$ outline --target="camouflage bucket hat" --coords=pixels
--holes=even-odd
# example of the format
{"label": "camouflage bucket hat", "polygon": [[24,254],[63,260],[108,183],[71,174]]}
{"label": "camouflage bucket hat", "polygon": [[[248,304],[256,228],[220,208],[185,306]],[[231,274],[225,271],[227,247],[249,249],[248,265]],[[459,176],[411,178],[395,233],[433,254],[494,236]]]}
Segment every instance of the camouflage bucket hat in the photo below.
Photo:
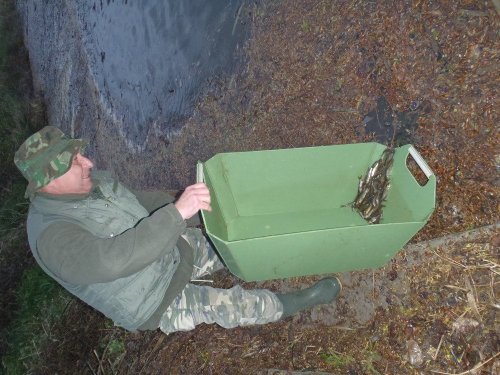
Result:
{"label": "camouflage bucket hat", "polygon": [[61,176],[68,171],[72,164],[73,156],[85,147],[88,142],[82,139],[73,139],[68,137],[59,129],[53,126],[47,126],[30,136],[20,147],[15,154],[14,159],[14,163],[29,183],[24,197],[32,196],[35,191],[45,186],[53,180]]}

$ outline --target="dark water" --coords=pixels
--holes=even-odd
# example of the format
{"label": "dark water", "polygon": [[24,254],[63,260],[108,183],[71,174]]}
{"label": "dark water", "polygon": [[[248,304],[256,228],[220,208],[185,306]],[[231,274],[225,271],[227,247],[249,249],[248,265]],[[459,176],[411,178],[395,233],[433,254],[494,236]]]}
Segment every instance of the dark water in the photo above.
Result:
{"label": "dark water", "polygon": [[79,0],[78,16],[82,25],[85,46],[92,75],[96,81],[105,108],[118,124],[120,131],[128,140],[132,147],[139,147],[147,141],[146,137],[162,135],[168,137],[178,131],[198,100],[201,91],[214,76],[231,70],[238,62],[237,53],[248,34],[248,28],[242,21],[244,0],[145,0],[141,1],[125,0]]}
{"label": "dark water", "polygon": [[387,145],[394,146],[398,146],[414,142],[414,133],[417,127],[417,121],[420,115],[428,113],[430,103],[417,101],[411,102],[407,111],[399,111],[393,110],[386,97],[382,96],[377,99],[377,106],[367,114],[363,121],[363,134],[371,134],[377,142]]}

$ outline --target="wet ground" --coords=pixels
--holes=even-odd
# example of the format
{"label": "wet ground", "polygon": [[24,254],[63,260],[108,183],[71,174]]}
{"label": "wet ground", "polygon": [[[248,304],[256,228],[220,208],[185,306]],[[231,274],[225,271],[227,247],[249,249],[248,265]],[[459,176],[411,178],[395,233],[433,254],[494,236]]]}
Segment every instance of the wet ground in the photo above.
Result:
{"label": "wet ground", "polygon": [[[335,2],[323,1],[270,2],[248,9],[254,32],[247,48],[247,66],[243,74],[221,79],[199,105],[179,136],[172,140],[152,139],[142,155],[110,151],[117,174],[133,186],[180,188],[194,181],[196,160],[206,160],[217,152],[284,148],[361,142],[376,139],[389,143],[406,141],[415,145],[438,178],[436,210],[427,225],[398,256],[382,269],[341,274],[345,287],[337,303],[267,326],[225,330],[216,326],[202,326],[193,331],[166,336],[157,332],[131,334],[109,327],[99,315],[76,302],[69,309],[61,328],[61,341],[47,353],[48,363],[63,370],[75,363],[79,373],[162,374],[278,374],[278,370],[323,372],[335,374],[377,374],[460,373],[478,367],[471,374],[496,374],[499,370],[499,233],[497,226],[457,237],[453,235],[496,223],[499,217],[500,163],[498,128],[498,15],[493,2],[461,1],[457,2],[405,1],[367,2],[348,0]],[[312,277],[260,283],[244,283],[244,287],[264,286],[276,290],[286,290],[308,285],[318,278]],[[383,127],[378,132],[370,120],[378,113],[390,114],[392,134]],[[224,271],[216,275],[214,284],[224,288],[239,281]],[[107,344],[116,338],[125,341],[125,354],[113,354]],[[102,155],[109,141],[103,128],[97,138]],[[446,236],[438,243],[428,241]]]}

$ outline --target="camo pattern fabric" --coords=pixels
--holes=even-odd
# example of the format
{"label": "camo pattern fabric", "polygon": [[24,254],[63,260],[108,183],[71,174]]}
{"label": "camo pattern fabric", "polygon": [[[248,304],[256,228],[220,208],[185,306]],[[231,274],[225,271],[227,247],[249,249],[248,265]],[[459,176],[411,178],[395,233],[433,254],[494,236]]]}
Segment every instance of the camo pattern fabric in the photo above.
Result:
{"label": "camo pattern fabric", "polygon": [[[258,324],[263,324],[279,320],[283,313],[283,306],[275,294],[268,290],[262,289],[246,290],[238,285],[230,289],[219,289],[204,285],[197,285],[189,283],[168,308],[162,317],[159,327],[166,334],[178,331],[188,331],[194,329],[199,324],[204,323],[209,324],[216,323],[225,328]],[[192,280],[205,276],[225,267],[199,230],[188,230],[184,238],[196,249],[194,268]]]}
{"label": "camo pattern fabric", "polygon": [[87,142],[81,139],[72,139],[68,137],[59,129],[53,126],[47,126],[30,136],[20,147],[15,154],[14,159],[14,163],[29,183],[25,195],[30,196],[37,190],[45,186],[53,180],[61,176],[68,171],[71,165],[74,155],[80,151],[86,146]]}
{"label": "camo pattern fabric", "polygon": [[191,246],[191,248],[195,249],[194,260],[194,268],[192,276],[192,280],[204,277],[224,268],[226,268],[208,241],[201,231],[196,228],[187,228],[185,232],[182,236]]}

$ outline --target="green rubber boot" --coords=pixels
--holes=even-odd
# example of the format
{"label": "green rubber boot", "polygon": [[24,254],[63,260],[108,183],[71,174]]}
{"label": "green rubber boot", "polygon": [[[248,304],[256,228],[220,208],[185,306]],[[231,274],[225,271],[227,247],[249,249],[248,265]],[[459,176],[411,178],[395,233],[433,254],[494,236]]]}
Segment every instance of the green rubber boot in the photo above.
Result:
{"label": "green rubber boot", "polygon": [[309,288],[284,294],[277,294],[277,296],[283,305],[283,314],[281,318],[286,318],[294,315],[299,312],[310,308],[317,305],[330,303],[336,298],[342,288],[338,278],[334,277],[335,278],[326,278],[321,280]]}

